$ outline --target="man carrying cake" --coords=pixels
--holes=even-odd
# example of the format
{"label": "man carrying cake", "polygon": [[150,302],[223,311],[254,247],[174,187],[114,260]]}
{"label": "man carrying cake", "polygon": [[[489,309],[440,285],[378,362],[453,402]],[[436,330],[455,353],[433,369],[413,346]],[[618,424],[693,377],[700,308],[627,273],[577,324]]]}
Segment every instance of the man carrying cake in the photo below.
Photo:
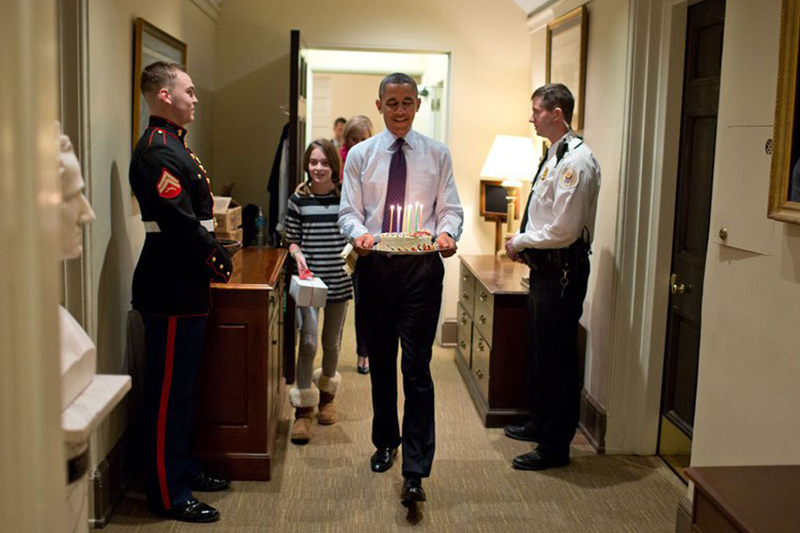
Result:
{"label": "man carrying cake", "polygon": [[[415,81],[406,74],[394,73],[382,79],[376,104],[387,128],[383,132],[357,145],[349,152],[345,168],[339,218],[339,226],[361,257],[357,263],[355,276],[360,287],[358,305],[363,306],[368,317],[367,348],[370,358],[373,410],[372,440],[376,450],[369,461],[373,472],[385,472],[391,467],[399,445],[403,443],[403,475],[405,479],[401,495],[404,505],[426,500],[420,479],[429,477],[435,449],[434,392],[430,369],[433,343],[441,305],[444,268],[441,257],[453,256],[462,229],[463,213],[453,177],[451,155],[444,144],[415,132],[411,127],[420,103]],[[372,251],[378,234],[407,233],[410,228],[419,233],[430,232],[438,249],[418,251],[403,255]],[[401,365],[405,398],[402,434],[397,415],[397,357],[398,339],[402,348]],[[414,218],[411,224],[396,211],[414,206]]]}

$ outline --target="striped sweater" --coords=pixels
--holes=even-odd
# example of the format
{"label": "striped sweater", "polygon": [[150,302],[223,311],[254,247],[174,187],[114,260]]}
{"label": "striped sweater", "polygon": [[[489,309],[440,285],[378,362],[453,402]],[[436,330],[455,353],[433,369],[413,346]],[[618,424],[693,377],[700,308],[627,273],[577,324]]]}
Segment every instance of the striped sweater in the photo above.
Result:
{"label": "striped sweater", "polygon": [[344,270],[344,260],[339,256],[346,244],[346,240],[338,228],[339,196],[335,194],[301,196],[294,192],[289,198],[285,217],[286,241],[299,245],[311,272],[328,286],[327,303],[343,302],[352,298],[352,279]]}

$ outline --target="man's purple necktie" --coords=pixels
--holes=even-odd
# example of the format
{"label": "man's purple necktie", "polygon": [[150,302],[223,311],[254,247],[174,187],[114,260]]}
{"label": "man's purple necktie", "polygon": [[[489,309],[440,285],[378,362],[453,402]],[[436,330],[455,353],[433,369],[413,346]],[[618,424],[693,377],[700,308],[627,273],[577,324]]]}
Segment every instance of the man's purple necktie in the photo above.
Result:
{"label": "man's purple necktie", "polygon": [[[385,205],[382,226],[382,232],[386,233],[390,231],[390,223],[392,215],[391,206],[403,206],[405,201],[406,179],[406,162],[403,149],[404,139],[399,137],[393,145],[395,149],[391,160],[389,172]],[[397,229],[397,220],[393,226]]]}

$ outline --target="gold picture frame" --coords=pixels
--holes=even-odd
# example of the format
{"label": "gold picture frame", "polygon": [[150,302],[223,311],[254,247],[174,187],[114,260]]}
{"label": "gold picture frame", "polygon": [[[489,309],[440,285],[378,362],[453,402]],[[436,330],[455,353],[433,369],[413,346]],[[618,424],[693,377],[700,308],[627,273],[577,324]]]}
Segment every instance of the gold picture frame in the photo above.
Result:
{"label": "gold picture frame", "polygon": [[135,22],[134,49],[134,61],[132,121],[132,145],[135,146],[149,123],[149,112],[146,102],[141,96],[140,88],[141,74],[143,68],[156,61],[163,61],[179,63],[185,66],[187,59],[187,45],[183,42],[165,32],[142,18],[137,18]]}
{"label": "gold picture frame", "polygon": [[584,113],[586,78],[586,61],[588,46],[588,13],[585,6],[581,6],[551,22],[547,25],[546,52],[546,83],[561,83],[567,86],[573,94],[575,101],[575,107],[571,124],[572,129],[577,132],[582,132],[584,125]]}
{"label": "gold picture frame", "polygon": [[774,126],[768,217],[780,221],[800,224],[800,109],[798,109],[798,56],[800,52],[800,0],[783,0],[782,6],[781,29],[777,92]]}

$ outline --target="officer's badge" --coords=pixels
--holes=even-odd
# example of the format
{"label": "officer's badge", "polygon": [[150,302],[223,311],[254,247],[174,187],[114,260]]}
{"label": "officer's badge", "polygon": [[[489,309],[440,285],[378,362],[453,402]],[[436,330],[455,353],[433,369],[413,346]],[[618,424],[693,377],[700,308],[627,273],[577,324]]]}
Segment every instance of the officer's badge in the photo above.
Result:
{"label": "officer's badge", "polygon": [[544,180],[546,179],[549,171],[549,167],[545,167],[542,172],[541,179]]}
{"label": "officer's badge", "polygon": [[572,168],[567,168],[561,175],[559,179],[559,184],[562,188],[566,189],[570,189],[576,187],[579,183],[579,174],[575,173]]}
{"label": "officer's badge", "polygon": [[164,169],[158,182],[157,183],[157,188],[159,196],[168,199],[173,199],[181,193],[182,188],[179,180],[166,169]]}

